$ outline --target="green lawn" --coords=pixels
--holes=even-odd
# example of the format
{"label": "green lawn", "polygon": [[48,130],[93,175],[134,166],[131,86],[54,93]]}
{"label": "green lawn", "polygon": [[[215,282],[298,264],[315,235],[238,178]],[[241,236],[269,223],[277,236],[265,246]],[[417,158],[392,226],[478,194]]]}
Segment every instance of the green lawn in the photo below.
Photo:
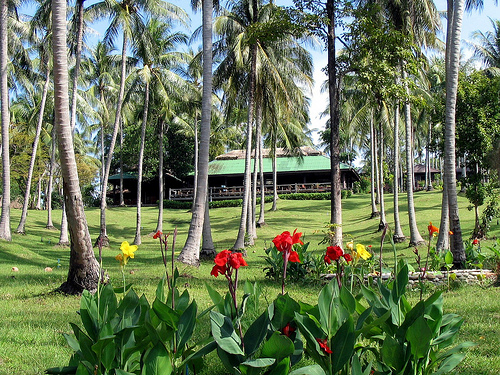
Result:
{"label": "green lawn", "polygon": [[[0,374],[41,374],[46,368],[67,363],[71,352],[60,333],[70,332],[69,322],[80,322],[76,313],[79,307],[79,297],[67,297],[51,293],[66,279],[69,249],[57,247],[59,232],[45,230],[46,212],[30,210],[25,235],[14,234],[12,243],[2,242],[0,252],[0,310],[3,318],[0,327]],[[459,340],[472,340],[478,345],[470,350],[458,373],[463,374],[500,374],[500,289],[477,286],[464,286],[445,293],[445,311],[458,313],[465,318]],[[248,266],[240,271],[240,279],[257,280],[264,286],[263,298],[270,302],[280,290],[280,286],[264,279],[264,249],[278,233],[297,228],[311,244],[309,249],[319,253],[324,251],[324,246],[317,243],[323,238],[321,231],[329,219],[329,201],[280,201],[276,212],[266,211],[266,226],[257,230],[259,236],[254,247],[248,249]],[[158,243],[149,234],[156,226],[157,209],[146,206],[143,210],[143,243],[127,267],[135,272],[126,275],[138,293],[144,293],[152,301],[155,288],[162,274],[163,267]],[[344,234],[358,242],[379,249],[378,219],[368,219],[371,212],[369,195],[358,195],[343,201]],[[135,208],[116,208],[107,210],[107,227],[111,246],[103,250],[103,263],[112,280],[121,280],[118,264],[114,258],[122,241],[132,241],[135,233]],[[201,310],[211,305],[203,284],[208,281],[222,293],[227,286],[223,278],[216,279],[210,276],[211,263],[204,263],[198,269],[178,264],[183,284],[197,301]],[[222,250],[233,245],[238,229],[240,208],[219,208],[211,211],[211,222],[216,249]],[[420,232],[425,237],[429,221],[439,225],[441,196],[440,192],[419,192],[414,195]],[[166,232],[178,227],[177,252],[181,248],[185,240],[191,214],[184,210],[166,210],[164,227]],[[288,285],[288,292],[296,299],[311,303],[316,300],[320,285]],[[467,210],[467,201],[460,196],[462,230],[467,234],[471,232],[474,220],[472,212]],[[99,229],[99,209],[88,209],[87,214],[92,238],[96,239]],[[406,243],[397,245],[398,256],[414,262],[413,250]],[[407,223],[405,196],[401,196],[400,210],[403,223]],[[384,259],[392,264],[392,249],[389,244],[384,244]],[[21,211],[12,210],[12,228],[16,228]],[[494,221],[490,234],[491,238],[499,236],[500,226]],[[224,374],[214,365],[209,374]],[[392,206],[392,196],[386,195],[386,207]],[[414,301],[418,299],[417,292],[410,292],[410,298]],[[388,209],[387,218],[392,224],[392,209]],[[408,225],[403,225],[403,232],[409,236]],[[59,219],[61,211],[55,210],[53,217]],[[53,267],[53,272],[44,272],[46,266]],[[19,273],[10,271],[14,266],[19,268]],[[59,258],[61,267],[57,267]]]}

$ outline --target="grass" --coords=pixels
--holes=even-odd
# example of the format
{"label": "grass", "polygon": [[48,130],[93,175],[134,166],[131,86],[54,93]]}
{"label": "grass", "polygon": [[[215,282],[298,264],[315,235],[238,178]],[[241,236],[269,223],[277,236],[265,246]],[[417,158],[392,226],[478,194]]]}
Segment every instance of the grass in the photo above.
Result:
{"label": "grass", "polygon": [[[61,333],[70,333],[69,322],[80,322],[76,312],[79,307],[79,298],[51,293],[66,279],[70,249],[57,246],[59,232],[45,229],[46,212],[30,210],[25,235],[14,234],[12,243],[2,242],[0,253],[0,310],[2,314],[0,329],[0,374],[42,374],[45,368],[66,364],[71,353]],[[465,374],[500,374],[500,289],[477,286],[461,286],[445,293],[445,311],[457,313],[466,319],[459,335],[461,341],[469,340],[478,343],[470,351],[456,373]],[[319,254],[324,251],[324,245],[318,245],[323,236],[322,231],[329,218],[329,201],[280,201],[276,212],[266,211],[266,226],[259,229],[255,246],[248,249],[247,266],[239,273],[242,280],[257,280],[264,287],[263,300],[270,301],[280,292],[280,285],[264,279],[264,249],[278,233],[297,228],[311,244],[309,249]],[[144,293],[152,302],[155,288],[163,272],[158,242],[148,235],[156,226],[157,210],[153,207],[144,207],[142,212],[143,224],[143,243],[127,267],[134,274],[126,274],[127,282],[132,282],[138,294]],[[375,249],[379,248],[380,236],[377,219],[368,219],[371,212],[368,195],[357,195],[343,201],[344,235],[366,245],[372,244]],[[135,208],[114,207],[107,210],[107,228],[111,247],[103,249],[103,263],[113,281],[120,282],[121,278],[118,264],[114,258],[122,241],[132,241],[135,233]],[[215,279],[209,275],[212,263],[208,262],[195,269],[178,263],[184,285],[197,301],[200,311],[210,305],[204,284],[208,282],[222,293],[227,289],[224,278]],[[238,231],[240,208],[219,208],[211,211],[211,223],[216,250],[231,248]],[[428,221],[439,222],[441,196],[440,192],[420,192],[415,194],[416,213],[422,235],[427,232]],[[186,238],[191,213],[183,210],[166,210],[164,226],[166,231],[177,227],[179,232],[176,249],[180,250]],[[316,301],[321,285],[295,284],[286,286],[293,298],[311,303]],[[466,210],[468,204],[465,198],[460,197],[461,222],[464,234],[471,233],[474,222],[473,212]],[[99,229],[99,209],[86,209],[91,237],[96,239]],[[413,249],[405,243],[397,245],[397,256],[414,262]],[[405,210],[405,197],[401,197],[401,216],[404,234],[409,235]],[[392,247],[384,244],[384,259],[392,262]],[[499,237],[500,226],[493,222],[490,238]],[[20,214],[20,210],[12,210],[12,227],[16,227]],[[215,358],[209,358],[208,363],[213,363],[210,374],[224,374],[216,369]],[[409,292],[412,301],[418,300],[418,292]],[[391,206],[392,196],[386,196],[386,207]],[[388,209],[387,218],[392,224],[392,209]],[[53,272],[44,272],[46,266],[53,267]],[[60,211],[56,210],[53,218],[60,218]],[[14,266],[19,268],[19,273],[10,271]]]}

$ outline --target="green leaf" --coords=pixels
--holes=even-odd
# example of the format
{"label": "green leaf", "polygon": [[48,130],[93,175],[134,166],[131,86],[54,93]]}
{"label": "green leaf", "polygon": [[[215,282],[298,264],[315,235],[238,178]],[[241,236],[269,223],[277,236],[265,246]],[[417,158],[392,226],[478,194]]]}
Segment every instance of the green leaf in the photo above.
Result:
{"label": "green leaf", "polygon": [[143,375],[170,375],[173,371],[168,352],[165,348],[162,343],[157,343],[155,346],[147,351],[144,358],[144,366],[141,373]]}
{"label": "green leaf", "polygon": [[112,319],[115,315],[117,307],[117,299],[112,287],[111,284],[107,284],[101,291],[99,298],[99,315],[101,318],[101,322],[107,322]]}
{"label": "green leaf", "polygon": [[196,301],[193,300],[192,302],[179,318],[178,331],[177,330],[178,340],[178,347],[180,351],[192,336],[196,322],[197,306]]}
{"label": "green leaf", "polygon": [[289,373],[290,369],[290,359],[291,358],[287,357],[283,359],[279,362],[280,363],[275,364],[267,374],[268,375],[286,375]]}
{"label": "green leaf", "polygon": [[449,356],[444,359],[441,363],[438,369],[432,374],[435,375],[448,374],[452,372],[452,371],[465,357],[465,353],[456,353],[454,354]]}
{"label": "green leaf", "polygon": [[224,301],[222,296],[214,289],[207,283],[205,283],[208,293],[213,303],[216,307],[218,311],[222,313],[223,311]]}
{"label": "green leaf", "polygon": [[356,307],[356,301],[354,297],[351,293],[347,288],[343,286],[340,291],[340,299],[345,307],[346,307],[348,312],[351,314],[355,313]]}
{"label": "green leaf", "polygon": [[270,314],[273,327],[277,330],[283,328],[289,321],[293,320],[295,312],[300,311],[300,305],[287,294],[278,296],[270,307],[272,311]]}
{"label": "green leaf", "polygon": [[386,365],[396,370],[396,373],[398,373],[404,368],[405,364],[405,358],[403,348],[394,338],[388,335],[384,340],[381,350],[382,360]]}
{"label": "green leaf", "polygon": [[241,342],[240,338],[235,331],[231,321],[229,318],[215,311],[211,311],[210,314],[211,326],[212,334],[219,347],[226,352],[230,354],[241,355],[245,355],[241,348]]}
{"label": "green leaf", "polygon": [[294,343],[288,337],[281,334],[276,330],[267,341],[263,344],[261,355],[267,357],[275,358],[280,361],[283,358],[291,356],[295,352]]}
{"label": "green leaf", "polygon": [[451,251],[449,250],[448,250],[445,255],[444,259],[446,264],[449,266],[451,266],[453,263],[453,255]]}
{"label": "green leaf", "polygon": [[331,341],[332,348],[331,348],[333,352],[331,362],[332,368],[332,372],[336,373],[341,370],[344,365],[349,361],[352,356],[354,352],[355,335],[354,332],[354,324],[351,317],[345,321],[345,322],[339,329]]}
{"label": "green leaf", "polygon": [[77,366],[66,366],[64,367],[57,367],[46,369],[45,372],[47,374],[75,374],[76,370],[77,370]]}
{"label": "green leaf", "polygon": [[276,359],[274,358],[258,358],[256,359],[248,360],[241,363],[241,365],[247,366],[255,368],[263,368],[268,367],[275,363]]}
{"label": "green leaf", "polygon": [[408,329],[406,333],[406,339],[410,342],[410,346],[411,352],[415,358],[424,358],[427,354],[430,349],[431,341],[433,336],[430,328],[424,318],[421,316],[415,320],[415,321]]}
{"label": "green leaf", "polygon": [[289,373],[289,375],[326,375],[325,371],[318,365],[316,364],[297,369]]}
{"label": "green leaf", "polygon": [[170,327],[175,330],[179,329],[178,328],[179,318],[179,314],[174,310],[164,303],[157,299],[153,303],[152,307],[157,316]]}
{"label": "green leaf", "polygon": [[266,311],[258,317],[250,326],[247,330],[244,336],[245,351],[247,356],[253,355],[258,349],[266,336],[268,328],[270,322],[268,316],[267,311]]}
{"label": "green leaf", "polygon": [[136,374],[132,373],[119,369],[115,369],[115,374],[118,375],[134,375]]}

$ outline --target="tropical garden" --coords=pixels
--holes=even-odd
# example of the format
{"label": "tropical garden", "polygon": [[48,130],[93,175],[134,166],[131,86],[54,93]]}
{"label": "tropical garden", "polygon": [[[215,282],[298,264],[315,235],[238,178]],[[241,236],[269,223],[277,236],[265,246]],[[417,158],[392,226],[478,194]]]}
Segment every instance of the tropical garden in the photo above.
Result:
{"label": "tropical garden", "polygon": [[[0,0],[0,50],[2,197],[0,223],[1,305],[8,322],[0,330],[0,373],[153,374],[390,374],[499,373],[498,289],[500,282],[499,202],[500,142],[500,21],[491,18],[490,31],[476,31],[469,60],[461,58],[461,31],[464,12],[476,12],[484,6],[481,0],[448,0],[446,12],[439,13],[433,1],[333,1],[298,0],[282,2],[258,0],[198,1],[176,5],[162,0],[44,1],[22,2]],[[331,160],[330,193],[278,196],[276,172],[273,177],[274,195],[264,197],[262,161],[265,147],[275,163],[278,148],[299,159],[301,145],[322,148]],[[243,198],[235,202],[208,202],[208,163],[219,154],[244,149]],[[195,196],[187,205],[173,205],[164,192],[166,174],[182,179],[192,176]],[[322,84],[328,99],[318,140],[312,137],[310,107],[313,84]],[[357,161],[362,178],[349,190],[342,190],[340,164]],[[137,205],[125,206],[122,175],[132,172],[137,178]],[[154,206],[142,206],[143,182],[158,180],[159,199]],[[120,175],[119,206],[109,205],[110,176]],[[471,286],[459,278],[458,270],[476,268]],[[311,50],[325,52],[327,66],[316,67]],[[425,165],[425,181],[415,181],[415,164]],[[201,15],[200,27],[192,29],[190,15]],[[324,82],[313,82],[314,69],[322,69]],[[443,283],[428,282],[439,277]]]}

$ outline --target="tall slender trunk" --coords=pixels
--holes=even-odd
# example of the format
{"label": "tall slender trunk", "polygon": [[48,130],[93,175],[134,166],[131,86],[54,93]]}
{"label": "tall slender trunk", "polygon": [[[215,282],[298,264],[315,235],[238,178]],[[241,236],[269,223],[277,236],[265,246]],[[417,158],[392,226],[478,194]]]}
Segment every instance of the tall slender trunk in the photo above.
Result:
{"label": "tall slender trunk", "polygon": [[0,238],[8,241],[12,241],[12,236],[10,222],[10,176],[9,133],[10,123],[9,98],[7,76],[8,47],[7,40],[7,33],[8,13],[7,0],[0,0],[0,80],[1,102],[1,120],[2,142],[2,204],[0,220]]}
{"label": "tall slender trunk", "polygon": [[374,160],[375,174],[376,188],[375,203],[379,205],[380,203],[381,194],[380,189],[381,191],[380,180],[380,172],[379,155],[380,157],[379,148],[379,138],[378,133],[375,127],[374,125],[374,128]]}
{"label": "tall slender trunk", "polygon": [[272,158],[272,166],[273,194],[273,202],[271,210],[276,212],[277,208],[277,202],[278,198],[277,187],[277,163],[276,156],[277,138],[275,134],[273,141],[274,141],[273,153]]}
{"label": "tall slender trunk", "polygon": [[119,205],[123,207],[124,205],[125,207],[124,196],[124,181],[123,174],[124,176],[123,167],[123,145],[124,141],[123,132],[123,121],[120,121],[120,156],[119,154],[120,160],[120,167],[119,194]]}
{"label": "tall slender trunk", "polygon": [[215,247],[212,238],[210,220],[209,209],[208,194],[207,196],[207,201],[205,207],[204,220],[203,224],[202,237],[202,246],[200,254],[200,259],[214,259],[216,255]]}
{"label": "tall slender trunk", "polygon": [[449,240],[449,211],[448,200],[447,187],[446,183],[443,183],[442,204],[440,225],[438,237],[436,244],[436,251],[441,252],[448,250],[450,245]]}
{"label": "tall slender trunk", "polygon": [[197,182],[198,168],[199,148],[198,129],[197,118],[197,114],[195,115],[194,128],[194,174],[193,199],[192,210],[194,210],[195,200],[196,202]]}
{"label": "tall slender trunk", "polygon": [[244,194],[242,206],[242,210],[238,234],[233,249],[243,249],[245,246],[245,235],[247,231],[247,218],[250,199],[251,177],[251,173],[250,164],[251,160],[252,140],[254,113],[254,106],[256,74],[257,45],[253,45],[251,51],[251,67],[249,87],[248,112],[247,129],[247,142],[245,160],[244,189]]}
{"label": "tall slender trunk", "polygon": [[159,130],[158,134],[159,144],[159,164],[158,168],[159,178],[159,200],[158,215],[157,226],[155,230],[156,234],[158,231],[163,232],[163,222],[164,190],[164,181],[163,166],[164,162],[163,153],[164,128],[164,121],[162,117],[159,121]]}
{"label": "tall slender trunk", "polygon": [[432,139],[432,123],[433,122],[429,121],[428,128],[427,144],[426,157],[425,165],[426,171],[426,185],[425,190],[430,191],[434,189],[432,183],[432,179],[430,157],[430,147]]}
{"label": "tall slender trunk", "polygon": [[202,2],[203,14],[203,80],[202,103],[201,126],[200,133],[199,158],[197,181],[197,190],[194,208],[186,242],[178,258],[179,261],[192,265],[199,265],[199,254],[205,211],[208,188],[208,167],[212,101],[212,24],[213,0],[206,0]]}
{"label": "tall slender trunk", "polygon": [[380,197],[380,215],[379,230],[383,230],[386,227],[387,223],[385,212],[384,191],[384,187],[385,183],[384,178],[384,151],[383,132],[382,125],[380,122],[379,127],[379,156],[380,154],[379,161],[380,168],[379,171],[379,175]]}
{"label": "tall slender trunk", "polygon": [[394,176],[393,181],[394,189],[393,193],[394,201],[393,199],[394,215],[394,227],[393,240],[396,244],[404,241],[405,237],[401,227],[401,224],[399,212],[399,179],[400,157],[399,130],[399,122],[400,118],[399,111],[399,102],[397,102],[395,106],[394,121]]}
{"label": "tall slender trunk", "polygon": [[337,73],[335,44],[336,40],[335,29],[336,25],[335,0],[327,0],[326,5],[327,16],[329,21],[328,26],[327,40],[328,50],[328,77],[329,99],[330,124],[331,128],[330,136],[331,168],[331,214],[330,223],[336,226],[333,242],[333,245],[341,246],[343,237],[342,224],[341,184],[339,136],[340,118],[340,78]]}
{"label": "tall slender trunk", "polygon": [[263,168],[263,152],[262,141],[261,136],[257,141],[257,147],[259,151],[259,180],[261,189],[260,192],[260,196],[261,202],[260,200],[259,218],[257,222],[257,226],[260,227],[266,225],[264,215],[265,217],[265,182]]}
{"label": "tall slender trunk", "polygon": [[56,229],[53,224],[52,215],[52,198],[54,175],[55,170],[56,146],[56,128],[54,123],[51,134],[51,153],[50,158],[49,177],[48,181],[46,197],[47,213],[47,221],[46,228],[49,229],[54,230]]}
{"label": "tall slender trunk", "polygon": [[[410,246],[416,246],[425,242],[421,236],[418,230],[415,212],[414,202],[413,185],[414,176],[413,173],[413,158],[412,135],[412,122],[411,117],[410,104],[408,100],[405,100],[404,107],[404,112],[406,136],[406,148],[407,182],[407,191],[408,211],[410,235]],[[409,97],[409,89],[406,81],[407,75],[402,63],[401,65],[402,79],[406,92]]]}
{"label": "tall slender trunk", "polygon": [[60,288],[63,292],[71,294],[81,293],[85,289],[96,292],[99,278],[99,265],[95,258],[93,250],[83,207],[83,203],[79,183],[76,161],[73,146],[73,139],[69,116],[68,79],[66,31],[66,0],[52,0],[52,9],[53,50],[54,72],[55,124],[57,130],[61,169],[63,179],[64,197],[68,218],[69,229],[71,234],[71,244],[69,268],[67,281]]}
{"label": "tall slender trunk", "polygon": [[36,204],[34,208],[37,210],[41,210],[42,208],[41,202],[42,200],[42,185],[43,179],[46,173],[46,168],[43,173],[40,176],[37,183],[37,195]]}
{"label": "tall slender trunk", "polygon": [[460,58],[460,38],[464,5],[464,0],[448,0],[448,22],[452,24],[448,28],[450,32],[447,36],[447,41],[446,75],[446,97],[445,120],[444,149],[445,160],[444,161],[444,171],[447,188],[448,197],[450,226],[453,233],[451,237],[450,245],[454,260],[454,266],[460,268],[464,267],[466,259],[462,236],[457,198],[456,183],[455,156],[455,116]]}
{"label": "tall slender trunk", "polygon": [[66,246],[70,245],[70,241],[68,235],[68,218],[66,208],[66,203],[64,197],[64,193],[61,188],[61,196],[63,197],[62,202],[62,206],[60,234],[58,244],[60,246]]}
{"label": "tall slender trunk", "polygon": [[146,81],[145,92],[144,107],[142,124],[141,129],[141,139],[138,164],[137,194],[137,202],[136,225],[136,231],[135,235],[134,244],[139,245],[141,244],[141,216],[142,194],[143,161],[145,142],[149,103],[149,81]]}
{"label": "tall slender trunk", "polygon": [[36,157],[40,135],[43,122],[44,111],[50,80],[50,69],[47,63],[46,72],[46,78],[43,89],[42,96],[35,134],[32,147],[32,155],[31,155],[25,192],[23,206],[20,221],[16,230],[17,233],[25,233],[25,225],[27,217],[28,207],[30,197],[31,187]]}
{"label": "tall slender trunk", "polygon": [[74,69],[72,88],[71,118],[71,128],[74,133],[76,123],[76,111],[77,107],[78,87],[78,78],[81,60],[81,55],[83,40],[84,11],[84,0],[76,0],[76,6],[78,14],[77,23],[77,42],[75,56],[76,59]]}
{"label": "tall slender trunk", "polygon": [[121,113],[123,102],[125,85],[126,71],[126,52],[128,40],[128,36],[125,31],[123,35],[123,40],[121,62],[121,67],[120,86],[116,110],[112,136],[103,177],[101,194],[100,215],[100,232],[98,240],[104,246],[109,246],[109,241],[107,236],[106,223],[106,197],[108,181],[110,172],[113,154],[117,136],[121,119]]}
{"label": "tall slender trunk", "polygon": [[371,193],[370,191],[371,199],[371,205],[372,209],[371,218],[378,217],[380,214],[377,207],[376,191],[376,183],[377,179],[376,178],[377,174],[376,169],[376,159],[375,134],[373,116],[371,113],[370,120],[370,137],[371,167]]}

